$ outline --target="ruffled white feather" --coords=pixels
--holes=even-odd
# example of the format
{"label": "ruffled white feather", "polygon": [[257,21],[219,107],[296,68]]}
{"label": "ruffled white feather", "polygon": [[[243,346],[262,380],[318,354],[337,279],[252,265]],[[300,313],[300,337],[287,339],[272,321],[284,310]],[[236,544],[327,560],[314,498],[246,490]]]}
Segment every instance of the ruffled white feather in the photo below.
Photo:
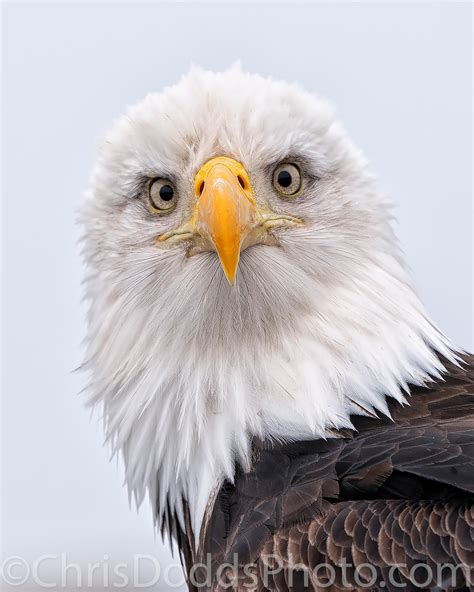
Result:
{"label": "ruffled white feather", "polygon": [[[413,289],[390,225],[390,205],[379,193],[360,153],[354,148],[326,102],[288,84],[250,75],[235,68],[220,74],[194,69],[175,86],[151,95],[118,121],[103,143],[81,215],[84,226],[84,255],[87,263],[86,294],[90,304],[86,365],[90,372],[90,401],[102,408],[106,434],[114,451],[123,453],[128,489],[139,505],[148,493],[159,522],[169,507],[182,520],[182,497],[189,503],[194,530],[198,533],[209,496],[224,478],[232,479],[236,462],[247,464],[252,436],[294,439],[325,437],[330,429],[350,426],[350,413],[387,413],[386,396],[404,402],[408,384],[421,384],[444,370],[438,354],[453,359],[452,346],[430,320]],[[243,251],[235,287],[228,286],[215,253],[201,253],[188,258],[183,245],[166,250],[155,247],[154,237],[189,218],[193,203],[192,179],[203,162],[220,153],[239,159],[249,172],[257,201],[266,207],[304,217],[306,227],[278,232],[279,247],[255,246]],[[172,215],[153,219],[140,195],[144,177],[172,176],[179,192],[179,205]],[[271,166],[286,158],[299,158],[308,179],[303,199],[283,202],[271,189]]]}

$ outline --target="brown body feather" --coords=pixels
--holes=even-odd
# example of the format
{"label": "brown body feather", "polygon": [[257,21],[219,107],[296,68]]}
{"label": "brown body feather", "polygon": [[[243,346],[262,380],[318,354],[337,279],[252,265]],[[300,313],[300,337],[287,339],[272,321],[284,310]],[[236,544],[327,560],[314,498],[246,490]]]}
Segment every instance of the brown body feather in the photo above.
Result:
{"label": "brown body feather", "polygon": [[[447,374],[428,388],[413,388],[408,406],[390,402],[392,419],[353,417],[355,430],[330,439],[289,443],[255,442],[252,468],[248,473],[238,469],[233,484],[224,483],[205,522],[197,555],[189,531],[179,537],[189,579],[189,588],[220,589],[228,584],[240,589],[275,590],[419,590],[469,589],[469,580],[474,581],[474,357],[467,357],[461,368],[447,363]],[[208,568],[192,569],[200,561]],[[233,566],[222,567],[227,562]]]}

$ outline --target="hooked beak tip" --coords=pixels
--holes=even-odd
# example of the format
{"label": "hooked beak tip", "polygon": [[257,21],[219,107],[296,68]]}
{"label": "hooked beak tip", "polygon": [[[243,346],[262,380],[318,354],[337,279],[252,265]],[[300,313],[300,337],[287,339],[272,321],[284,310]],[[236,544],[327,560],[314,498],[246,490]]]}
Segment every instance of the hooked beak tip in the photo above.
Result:
{"label": "hooked beak tip", "polygon": [[228,283],[230,286],[234,286],[236,282],[237,269],[232,273],[228,273],[224,268],[224,273]]}

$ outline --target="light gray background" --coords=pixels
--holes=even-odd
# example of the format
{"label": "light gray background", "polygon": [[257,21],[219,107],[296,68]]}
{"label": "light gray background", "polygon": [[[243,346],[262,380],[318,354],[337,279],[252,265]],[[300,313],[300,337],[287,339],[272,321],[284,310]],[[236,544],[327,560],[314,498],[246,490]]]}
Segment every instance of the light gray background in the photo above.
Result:
{"label": "light gray background", "polygon": [[[80,363],[84,321],[80,283],[83,272],[78,252],[75,214],[93,162],[96,140],[125,108],[148,92],[172,83],[194,62],[213,69],[224,69],[239,57],[247,70],[295,81],[332,99],[354,139],[366,152],[385,192],[398,204],[399,235],[422,297],[436,322],[461,346],[472,348],[471,87],[471,6],[467,3],[429,3],[183,4],[4,4],[3,137],[3,550],[6,555],[21,555],[31,560],[44,553],[67,553],[68,561],[99,561],[107,554],[112,562],[129,561],[133,553],[158,555],[165,564],[171,557],[154,538],[148,506],[138,514],[129,511],[126,492],[121,486],[121,469],[108,462],[98,419],[91,420],[78,395],[86,379],[70,372]],[[43,573],[56,570],[58,563],[51,559]]]}

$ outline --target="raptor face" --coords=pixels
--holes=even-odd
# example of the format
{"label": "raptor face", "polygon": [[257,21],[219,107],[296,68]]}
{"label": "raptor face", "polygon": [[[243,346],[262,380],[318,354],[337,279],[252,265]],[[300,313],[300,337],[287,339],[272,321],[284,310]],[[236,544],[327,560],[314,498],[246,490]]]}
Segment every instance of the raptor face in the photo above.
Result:
{"label": "raptor face", "polygon": [[[148,322],[159,313],[161,328],[186,323],[186,336],[216,345],[223,332],[232,331],[234,344],[242,337],[265,342],[279,340],[285,332],[293,330],[301,314],[326,315],[338,292],[346,289],[365,272],[368,262],[392,249],[392,234],[387,222],[385,202],[376,194],[362,158],[350,144],[327,104],[295,87],[233,70],[219,75],[196,71],[159,95],[150,95],[115,126],[102,146],[93,183],[94,199],[89,216],[95,220],[88,234],[92,246],[101,245],[96,260],[134,309],[140,308]],[[213,323],[218,312],[219,328]]]}

